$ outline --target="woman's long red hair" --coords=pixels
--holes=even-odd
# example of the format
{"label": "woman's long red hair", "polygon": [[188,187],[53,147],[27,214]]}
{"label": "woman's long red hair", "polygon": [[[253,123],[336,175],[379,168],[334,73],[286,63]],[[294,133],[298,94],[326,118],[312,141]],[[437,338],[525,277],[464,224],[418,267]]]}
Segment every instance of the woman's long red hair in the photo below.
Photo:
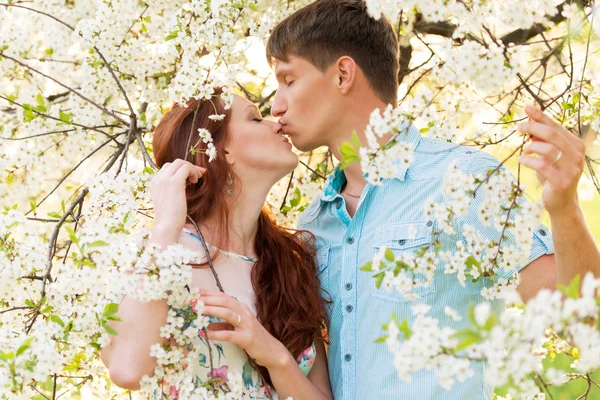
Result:
{"label": "woman's long red hair", "polygon": [[[324,307],[325,301],[321,295],[315,262],[314,237],[308,231],[290,231],[279,226],[273,221],[266,206],[260,213],[254,247],[258,259],[251,272],[251,279],[256,301],[257,318],[270,334],[279,340],[289,351],[296,358],[317,339],[322,339],[327,316]],[[201,222],[209,216],[216,217],[220,224],[216,236],[219,240],[218,247],[227,247],[227,228],[229,224],[226,191],[228,173],[239,184],[226,160],[223,148],[228,139],[228,126],[230,118],[230,110],[225,110],[223,102],[218,96],[221,92],[219,88],[211,101],[190,100],[186,106],[176,105],[165,115],[155,130],[152,143],[155,162],[159,167],[178,158],[187,160],[208,170],[197,184],[188,184],[186,192],[188,213],[195,222]],[[208,158],[203,152],[190,153],[187,146],[191,136],[191,147],[197,143],[199,128],[209,129],[218,153],[216,159],[209,163]],[[251,360],[266,382],[272,385],[267,369],[257,365]],[[226,115],[222,121],[210,120],[209,116],[215,114]]]}

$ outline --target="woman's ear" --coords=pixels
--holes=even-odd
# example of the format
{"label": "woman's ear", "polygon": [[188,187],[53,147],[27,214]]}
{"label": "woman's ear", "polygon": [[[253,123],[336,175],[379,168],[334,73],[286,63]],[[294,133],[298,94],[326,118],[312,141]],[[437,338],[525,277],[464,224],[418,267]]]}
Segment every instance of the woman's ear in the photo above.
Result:
{"label": "woman's ear", "polygon": [[339,58],[336,64],[337,69],[336,78],[336,85],[340,90],[342,94],[347,94],[353,86],[356,75],[356,69],[357,67],[355,62],[352,58],[347,56],[344,56]]}
{"label": "woman's ear", "polygon": [[225,157],[229,165],[232,166],[235,162],[234,158],[233,157],[227,149],[224,149],[224,151]]}

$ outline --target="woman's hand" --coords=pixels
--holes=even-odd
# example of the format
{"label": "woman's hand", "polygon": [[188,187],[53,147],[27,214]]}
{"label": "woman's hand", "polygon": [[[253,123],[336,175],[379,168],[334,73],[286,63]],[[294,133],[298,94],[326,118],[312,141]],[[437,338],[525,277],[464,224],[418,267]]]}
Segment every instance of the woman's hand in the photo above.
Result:
{"label": "woman's hand", "polygon": [[197,183],[206,171],[206,168],[196,166],[189,162],[181,159],[177,159],[170,163],[165,163],[154,178],[151,184],[150,190],[155,213],[154,228],[169,236],[178,237],[186,222],[187,210],[186,193],[185,191],[188,181],[193,184]]}
{"label": "woman's hand", "polygon": [[223,323],[214,323],[208,326],[207,331],[209,340],[224,341],[234,343],[243,349],[260,365],[269,369],[284,366],[292,357],[288,350],[263,327],[250,310],[247,305],[238,301],[232,297],[220,292],[205,290],[200,290],[201,298],[204,304],[204,315],[216,317],[225,320],[227,324]]}

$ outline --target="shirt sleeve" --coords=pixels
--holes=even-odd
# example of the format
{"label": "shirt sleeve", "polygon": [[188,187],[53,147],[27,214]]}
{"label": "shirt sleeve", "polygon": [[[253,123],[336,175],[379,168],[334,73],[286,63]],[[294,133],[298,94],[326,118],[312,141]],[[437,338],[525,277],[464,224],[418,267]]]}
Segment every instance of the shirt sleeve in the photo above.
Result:
{"label": "shirt sleeve", "polygon": [[[463,218],[459,224],[461,239],[466,243],[463,227],[468,224],[474,229],[476,234],[480,235],[489,240],[499,241],[503,233],[491,224],[483,224],[482,219],[482,207],[488,195],[489,188],[484,183],[476,192],[476,197],[471,199],[467,216]],[[523,226],[521,228],[531,230],[531,245],[528,262],[515,265],[504,265],[508,268],[501,268],[496,272],[499,278],[509,279],[515,271],[520,271],[532,262],[544,255],[554,253],[553,239],[549,229],[541,223],[536,226],[527,227]],[[480,178],[485,177],[490,169],[507,172],[506,168],[500,165],[499,160],[484,152],[479,152],[468,169],[469,175],[476,176]],[[517,248],[524,252],[523,243],[518,243],[510,229],[505,232],[500,248],[504,252],[513,251]],[[518,202],[519,208],[531,202],[525,198],[521,197]],[[514,211],[509,219],[516,224],[526,224],[526,222],[516,220]],[[508,172],[509,178],[516,182],[516,178]]]}

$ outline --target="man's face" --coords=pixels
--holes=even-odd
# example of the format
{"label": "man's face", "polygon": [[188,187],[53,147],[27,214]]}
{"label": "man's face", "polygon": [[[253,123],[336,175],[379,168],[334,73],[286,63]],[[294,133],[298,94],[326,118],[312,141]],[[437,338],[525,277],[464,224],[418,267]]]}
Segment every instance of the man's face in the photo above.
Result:
{"label": "man's face", "polygon": [[287,62],[277,60],[275,66],[275,72],[278,83],[278,89],[272,107],[272,115],[280,118],[279,122],[283,127],[283,133],[290,137],[295,147],[302,151],[310,151],[324,145],[328,144],[328,136],[338,118],[338,106],[340,94],[335,84],[335,70],[333,66],[324,72],[322,72],[306,60],[297,56],[290,55]]}

